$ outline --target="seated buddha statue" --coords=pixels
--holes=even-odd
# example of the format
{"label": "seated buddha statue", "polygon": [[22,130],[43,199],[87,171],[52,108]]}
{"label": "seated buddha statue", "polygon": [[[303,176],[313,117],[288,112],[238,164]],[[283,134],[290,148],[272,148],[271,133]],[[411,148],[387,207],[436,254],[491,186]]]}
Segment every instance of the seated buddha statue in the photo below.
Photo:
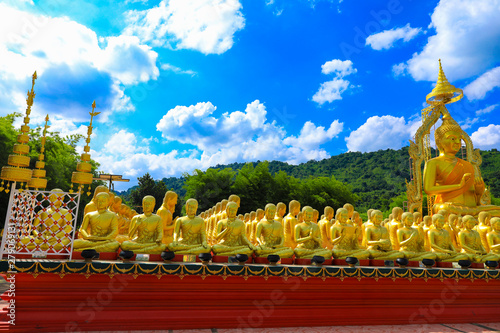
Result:
{"label": "seated buddha statue", "polygon": [[40,250],[49,250],[51,245],[54,251],[59,251],[65,246],[71,243],[71,237],[70,235],[73,228],[71,223],[72,219],[72,214],[66,209],[62,207],[63,203],[64,194],[61,189],[53,189],[52,192],[60,192],[62,195],[53,194],[49,195],[50,206],[45,210],[37,214],[37,215],[34,221],[32,231],[33,237],[27,236],[20,239],[21,243],[26,245],[27,249],[31,250],[39,246]]}
{"label": "seated buddha statue", "polygon": [[108,209],[109,210],[115,213],[115,214],[119,214],[120,212],[122,202],[122,198],[118,196],[115,196],[111,205]]}
{"label": "seated buddha statue", "polygon": [[362,244],[363,238],[363,222],[359,212],[355,211],[354,210],[352,217],[353,226],[359,230],[358,235],[359,244]]}
{"label": "seated buddha statue", "polygon": [[377,210],[373,210],[371,214],[370,220],[373,225],[366,227],[366,241],[367,249],[370,254],[370,259],[389,260],[394,260],[398,258],[403,258],[404,254],[398,251],[393,250],[391,242],[388,231],[386,227],[381,226],[383,215],[381,211]]}
{"label": "seated buddha statue", "polygon": [[322,247],[331,250],[333,247],[330,237],[331,236],[330,231],[332,225],[332,221],[334,213],[334,209],[330,206],[326,206],[324,209],[324,218],[319,221],[318,224],[322,241]]}
{"label": "seated buddha statue", "polygon": [[256,210],[256,216],[251,225],[250,242],[255,245],[258,245],[256,237],[257,227],[258,223],[263,219],[265,214],[264,210],[259,208],[259,209]]}
{"label": "seated buddha statue", "polygon": [[392,217],[394,218],[384,225],[388,230],[390,238],[391,243],[394,250],[399,250],[399,246],[397,234],[397,230],[402,227],[402,223],[401,220],[403,212],[403,210],[399,207],[394,207],[392,210]]}
{"label": "seated buddha statue", "polygon": [[362,231],[362,240],[361,245],[363,248],[367,248],[366,239],[366,229],[371,226],[373,226],[373,224],[371,221],[371,215],[374,210],[375,209],[368,209],[367,212],[367,221],[364,223],[363,223],[361,231]]}
{"label": "seated buddha statue", "polygon": [[227,256],[239,254],[245,254],[250,255],[257,249],[247,238],[245,232],[245,223],[237,218],[238,205],[234,202],[229,202],[226,207],[227,218],[218,222],[215,236],[215,240],[217,243],[212,246],[213,252],[218,255]]}
{"label": "seated buddha statue", "polygon": [[245,230],[247,239],[249,239],[250,241],[252,234],[252,223],[254,220],[256,216],[256,212],[255,211],[251,211],[249,214],[249,220],[245,222]]}
{"label": "seated buddha statue", "polygon": [[286,212],[286,206],[283,202],[279,202],[276,206],[276,214],[274,220],[282,224],[283,225],[284,216]]}
{"label": "seated buddha statue", "polygon": [[465,229],[459,232],[459,239],[462,250],[462,253],[467,254],[470,260],[474,262],[481,263],[491,260],[496,260],[498,256],[494,254],[490,254],[486,251],[481,242],[481,238],[478,232],[473,229],[477,223],[476,219],[472,215],[467,215],[463,217],[464,227]]}
{"label": "seated buddha statue", "polygon": [[496,217],[491,219],[491,226],[492,230],[491,231],[487,233],[487,240],[490,251],[491,252],[488,253],[497,255],[497,257],[498,258],[492,259],[496,261],[500,260],[500,218]]}
{"label": "seated buddha statue", "polygon": [[315,209],[313,209],[313,217],[312,222],[316,224],[318,223],[319,215],[319,211]]}
{"label": "seated buddha statue", "polygon": [[479,234],[481,238],[481,242],[487,253],[488,251],[489,253],[489,247],[487,241],[487,233],[491,231],[491,214],[487,212],[480,212],[478,216],[479,224],[474,228]]}
{"label": "seated buddha statue", "polygon": [[404,254],[405,258],[411,260],[416,261],[420,261],[424,259],[436,259],[437,257],[435,253],[427,251],[425,251],[424,240],[421,233],[414,227],[414,223],[413,221],[414,217],[413,213],[405,212],[402,216],[403,227],[397,230],[398,241],[400,245],[399,251]]}
{"label": "seated buddha statue", "polygon": [[437,260],[445,262],[456,262],[460,260],[468,260],[469,258],[466,254],[462,254],[456,251],[456,249],[453,245],[450,235],[448,231],[444,229],[445,219],[443,215],[439,214],[435,214],[432,216],[432,220],[434,228],[429,230],[429,242],[431,249],[437,256]]}
{"label": "seated buddha statue", "polygon": [[94,199],[94,203],[98,211],[93,211],[85,215],[84,219],[79,231],[82,238],[74,240],[73,247],[73,251],[81,251],[89,249],[93,249],[99,252],[115,252],[121,244],[114,239],[118,233],[118,217],[115,213],[111,212],[107,209],[108,206],[109,196],[107,192],[99,192]]}
{"label": "seated buddha statue", "polygon": [[196,255],[202,253],[206,253],[211,251],[211,247],[207,244],[205,222],[202,217],[196,216],[198,205],[198,201],[192,198],[186,201],[185,207],[187,216],[177,219],[174,231],[174,241],[167,246],[169,250],[174,252],[177,254]]}
{"label": "seated buddha statue", "polygon": [[166,250],[166,244],[162,244],[163,238],[163,223],[162,218],[158,215],[153,213],[156,201],[154,197],[149,195],[144,197],[142,202],[143,214],[136,215],[132,219],[129,230],[129,240],[123,242],[120,247],[124,250],[134,251],[135,253],[154,254],[159,254]]}
{"label": "seated buddha statue", "polygon": [[353,204],[348,203],[344,204],[343,208],[347,210],[348,214],[348,218],[347,223],[353,225],[353,219],[352,219],[354,212],[354,206],[352,205]]}
{"label": "seated buddha statue", "polygon": [[365,259],[369,258],[370,254],[367,250],[361,249],[359,247],[359,239],[360,229],[348,223],[349,216],[348,210],[344,208],[339,208],[336,213],[336,223],[332,225],[330,231],[331,235],[330,239],[333,246],[332,254],[335,259],[344,259],[348,257],[355,257],[359,259]]}
{"label": "seated buddha statue", "polygon": [[432,217],[427,215],[423,217],[422,227],[424,236],[424,246],[426,251],[431,251],[430,243],[429,238],[429,232],[433,227],[434,229],[432,222]]}
{"label": "seated buddha statue", "polygon": [[485,190],[485,185],[483,179],[475,173],[474,166],[466,160],[461,159],[455,156],[461,149],[463,136],[466,135],[456,121],[452,119],[448,112],[443,117],[443,122],[435,131],[435,139],[440,155],[427,161],[424,168],[423,186],[426,194],[435,196],[435,203],[432,210],[437,213],[441,208],[453,214],[462,215],[470,215],[477,216],[480,212],[485,211],[489,212],[493,216],[500,216],[500,207],[492,205],[482,205],[481,198]]}
{"label": "seated buddha statue", "polygon": [[289,247],[293,249],[297,246],[294,238],[295,234],[295,227],[298,223],[298,219],[296,218],[300,211],[301,205],[297,200],[291,200],[289,203],[289,213],[285,216],[284,221],[284,226],[285,246]]}
{"label": "seated buddha statue", "polygon": [[207,236],[210,245],[216,244],[216,239],[215,241],[216,234],[217,224],[219,220],[221,212],[221,202],[219,202],[213,207],[212,212],[212,214],[209,220],[209,224],[207,226]]}
{"label": "seated buddha statue", "polygon": [[282,224],[274,219],[276,212],[276,206],[270,203],[265,206],[265,217],[257,224],[256,239],[258,244],[255,252],[258,257],[266,257],[269,255],[278,255],[282,258],[291,258],[294,253],[292,249],[284,246],[284,236]]}
{"label": "seated buddha statue", "polygon": [[313,208],[309,206],[304,206],[302,212],[303,210],[304,221],[295,225],[295,235],[294,240],[297,245],[294,251],[296,257],[302,259],[310,259],[316,256],[322,256],[326,259],[331,258],[331,250],[322,248],[322,241],[318,225],[312,222],[313,216]]}
{"label": "seated buddha statue", "polygon": [[85,215],[90,212],[97,211],[97,207],[95,201],[97,194],[104,192],[109,193],[109,189],[105,186],[104,185],[100,185],[95,188],[93,197],[91,201],[86,205],[84,211],[84,215]]}
{"label": "seated buddha statue", "polygon": [[163,238],[162,242],[167,245],[173,241],[173,234],[175,225],[175,221],[173,217],[175,210],[175,205],[176,207],[178,197],[176,193],[172,191],[167,191],[164,196],[163,202],[159,209],[158,209],[156,214],[161,217],[163,226]]}

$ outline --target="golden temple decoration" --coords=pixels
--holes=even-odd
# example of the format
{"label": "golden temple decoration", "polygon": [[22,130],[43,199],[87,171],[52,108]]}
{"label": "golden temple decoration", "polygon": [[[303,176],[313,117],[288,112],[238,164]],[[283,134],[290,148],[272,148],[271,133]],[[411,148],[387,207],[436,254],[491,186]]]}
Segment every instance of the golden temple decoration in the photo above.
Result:
{"label": "golden temple decoration", "polygon": [[[84,148],[84,151],[81,155],[81,161],[77,165],[77,171],[72,173],[72,188],[74,184],[78,184],[78,191],[84,188],[85,185],[89,185],[88,188],[87,195],[91,195],[91,185],[93,178],[91,170],[90,157],[90,143],[92,131],[92,125],[93,117],[101,113],[99,112],[95,112],[94,110],[96,106],[95,101],[93,101],[92,106],[92,112],[89,113],[91,117],[87,133],[88,135],[86,140],[86,144]],[[70,193],[74,190],[71,188]]]}
{"label": "golden temple decoration", "polygon": [[38,189],[45,189],[47,185],[47,179],[45,178],[46,174],[46,170],[44,170],[45,165],[44,158],[45,158],[44,153],[45,149],[46,137],[48,127],[49,116],[47,115],[45,119],[45,124],[41,141],[41,148],[39,158],[35,165],[35,169],[33,171],[32,177],[28,184],[28,187]]}
{"label": "golden temple decoration", "polygon": [[0,192],[4,190],[8,193],[10,190],[9,188],[10,182],[20,182],[22,187],[24,182],[25,188],[32,177],[32,170],[28,168],[30,163],[30,157],[28,155],[30,148],[27,144],[29,141],[28,133],[30,129],[29,125],[31,109],[35,95],[34,90],[35,81],[37,78],[36,70],[32,76],[32,86],[31,91],[28,91],[26,100],[27,102],[26,116],[24,118],[24,125],[21,126],[21,132],[17,137],[18,144],[15,144],[13,150],[13,154],[9,155],[8,160],[8,166],[2,167],[0,178],[1,179],[0,188]]}

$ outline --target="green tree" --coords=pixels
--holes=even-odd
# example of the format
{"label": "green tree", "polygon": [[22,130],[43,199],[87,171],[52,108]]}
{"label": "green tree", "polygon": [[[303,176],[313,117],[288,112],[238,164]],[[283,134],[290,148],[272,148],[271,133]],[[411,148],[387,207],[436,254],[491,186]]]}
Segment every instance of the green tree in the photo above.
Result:
{"label": "green tree", "polygon": [[145,196],[150,195],[154,197],[156,201],[155,206],[155,211],[162,205],[164,196],[168,189],[166,185],[163,181],[155,181],[149,173],[147,173],[142,177],[138,177],[138,187],[131,191],[129,205],[138,212],[142,212],[142,201]]}

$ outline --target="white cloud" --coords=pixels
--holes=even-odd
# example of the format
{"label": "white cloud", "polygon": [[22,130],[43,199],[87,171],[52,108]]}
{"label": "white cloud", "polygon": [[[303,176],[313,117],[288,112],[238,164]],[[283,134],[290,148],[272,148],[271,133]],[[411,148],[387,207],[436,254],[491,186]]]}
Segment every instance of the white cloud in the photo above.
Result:
{"label": "white cloud", "polygon": [[398,149],[405,145],[409,145],[409,141],[420,125],[420,119],[415,117],[406,122],[404,117],[396,117],[389,115],[383,116],[373,116],[367,119],[367,121],[357,129],[351,132],[349,136],[345,138],[348,150],[352,151],[369,152],[381,149]]}
{"label": "white cloud", "polygon": [[170,71],[179,74],[185,74],[193,76],[197,75],[197,72],[196,72],[192,70],[184,70],[180,68],[170,64],[162,64],[161,67],[162,70]]}
{"label": "white cloud", "polygon": [[491,124],[485,127],[481,127],[471,135],[471,139],[473,143],[475,148],[485,149],[500,148],[500,125]]}
{"label": "white cloud", "polygon": [[199,51],[205,54],[222,54],[232,47],[235,33],[244,28],[245,21],[241,10],[242,6],[239,0],[162,0],[157,7],[141,11],[134,10],[127,12],[127,21],[128,25],[124,32],[130,35],[136,35],[143,41],[148,42],[155,46],[168,46],[175,49],[191,49]]}
{"label": "white cloud", "polygon": [[97,105],[97,111],[103,112],[95,121],[106,121],[110,113],[118,111],[130,111],[134,109],[129,97],[125,95],[123,85],[146,81],[157,77],[159,73],[156,63],[157,54],[149,46],[141,45],[138,38],[126,36],[100,37],[101,48],[98,37],[94,31],[66,17],[57,18],[25,12],[8,6],[4,4],[0,4],[0,43],[0,114],[25,109],[25,103],[20,98],[31,85],[31,75],[36,69],[38,78],[35,88],[36,95],[31,124],[42,123],[46,113],[50,114],[52,119],[56,115],[70,121],[78,122],[87,121],[91,103],[95,98]]}
{"label": "white cloud", "polygon": [[409,41],[415,37],[421,32],[421,28],[411,28],[409,22],[406,26],[399,28],[395,28],[371,35],[366,38],[366,45],[370,45],[374,50],[390,49],[394,44],[397,41],[402,39],[405,43]]}
{"label": "white cloud", "polygon": [[500,66],[492,69],[483,74],[468,85],[464,89],[464,93],[469,100],[480,100],[484,98],[487,93],[500,86]]}
{"label": "white cloud", "polygon": [[492,111],[498,107],[498,104],[493,104],[495,105],[491,105],[483,109],[481,109],[476,111],[476,116],[477,116],[490,113]]}
{"label": "white cloud", "polygon": [[500,0],[486,0],[482,1],[470,0],[441,0],[434,10],[429,28],[434,28],[436,33],[428,38],[427,43],[421,52],[415,53],[411,59],[406,62],[408,72],[416,80],[437,81],[438,57],[442,60],[444,70],[450,82],[474,76],[484,72],[496,64],[500,53]]}
{"label": "white cloud", "polygon": [[319,90],[313,95],[312,100],[321,105],[327,102],[331,103],[335,100],[342,100],[342,94],[350,87],[350,81],[343,79],[345,76],[358,72],[353,66],[352,61],[348,60],[342,61],[338,59],[333,60],[329,61],[322,65],[322,74],[334,74],[334,79],[321,84]]}

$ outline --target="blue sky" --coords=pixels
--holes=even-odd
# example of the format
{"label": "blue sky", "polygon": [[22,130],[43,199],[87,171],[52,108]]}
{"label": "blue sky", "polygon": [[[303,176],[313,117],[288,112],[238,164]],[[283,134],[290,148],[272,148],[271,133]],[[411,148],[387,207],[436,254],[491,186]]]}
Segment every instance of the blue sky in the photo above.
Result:
{"label": "blue sky", "polygon": [[117,2],[81,0],[0,1],[0,115],[25,111],[25,93],[30,88],[31,74],[37,69],[36,95],[31,126],[41,125],[46,113],[50,116],[51,129],[64,135],[85,132],[93,99],[101,113],[95,120],[90,152],[103,172],[121,174],[131,179],[131,183],[115,184],[119,191],[136,184],[137,178],[149,171],[156,180],[220,164],[262,160],[278,160],[296,164],[313,159],[318,160],[349,151],[372,151],[405,146],[419,125],[421,109],[437,78],[439,57],[450,83],[463,89],[465,98],[449,107],[450,112],[471,136],[476,147],[484,149],[500,148],[499,94],[500,76],[500,1],[448,0],[437,1],[395,0],[373,1],[291,0],[130,0]]}

